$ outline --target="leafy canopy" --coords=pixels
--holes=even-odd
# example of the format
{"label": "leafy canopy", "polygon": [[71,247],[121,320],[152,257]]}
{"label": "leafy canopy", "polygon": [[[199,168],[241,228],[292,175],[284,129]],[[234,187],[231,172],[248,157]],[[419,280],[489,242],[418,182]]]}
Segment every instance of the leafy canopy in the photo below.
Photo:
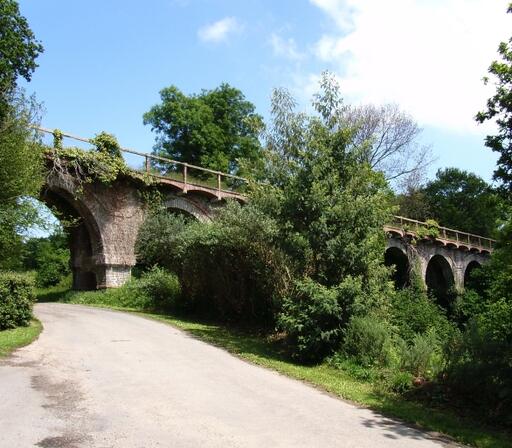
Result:
{"label": "leafy canopy", "polygon": [[175,85],[160,91],[161,103],[152,107],[144,116],[144,124],[149,124],[153,130],[157,132],[157,140],[154,150],[155,154],[168,157],[175,160],[225,172],[239,173],[241,159],[253,161],[259,158],[261,149],[258,136],[263,126],[262,118],[255,111],[255,106],[247,100],[241,91],[224,83],[214,90],[202,90],[200,94],[184,95]]}
{"label": "leafy canopy", "polygon": [[428,215],[438,221],[441,225],[459,230],[486,236],[493,236],[496,232],[499,220],[503,214],[503,202],[500,198],[484,180],[475,174],[455,168],[447,168],[437,172],[435,180],[429,182],[423,190],[424,198],[428,205],[429,210]]}
{"label": "leafy canopy", "polygon": [[[506,42],[500,42],[498,50],[501,60],[496,60],[492,62],[488,70],[495,80],[496,92],[487,102],[487,109],[478,113],[475,119],[481,123],[488,120],[495,120],[498,127],[498,134],[487,136],[485,144],[492,150],[499,153],[498,165],[494,175],[496,179],[502,182],[509,195],[512,188],[512,37]],[[508,8],[507,12],[512,14],[512,2]],[[490,82],[488,77],[484,78],[485,83]]]}
{"label": "leafy canopy", "polygon": [[29,81],[33,72],[37,66],[35,61],[37,57],[43,50],[41,43],[37,41],[25,18],[20,15],[18,3],[14,0],[0,0],[0,93],[3,98],[14,90],[18,76],[20,76]]}

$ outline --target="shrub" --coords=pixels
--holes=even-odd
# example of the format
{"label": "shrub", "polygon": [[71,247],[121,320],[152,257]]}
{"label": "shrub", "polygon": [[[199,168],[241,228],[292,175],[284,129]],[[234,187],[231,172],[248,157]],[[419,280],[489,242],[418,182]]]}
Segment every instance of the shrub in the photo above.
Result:
{"label": "shrub", "polygon": [[57,248],[50,251],[40,251],[37,258],[38,266],[36,276],[36,282],[39,287],[47,287],[56,285],[70,273],[69,262],[70,253],[68,249],[63,249]]}
{"label": "shrub", "polygon": [[287,288],[290,275],[286,257],[276,246],[274,241],[278,231],[276,223],[250,204],[243,207],[236,203],[229,203],[219,214],[214,221],[207,223],[191,223],[179,236],[176,245],[174,268],[180,279],[185,306],[188,310],[211,317],[248,323],[266,328],[272,328],[275,321],[275,315],[279,307],[279,298]]}
{"label": "shrub", "polygon": [[177,250],[176,245],[177,238],[190,222],[190,219],[183,215],[172,213],[161,207],[150,212],[140,229],[137,239],[135,249],[137,256],[137,262],[143,267],[148,268],[157,265],[169,268],[176,267],[176,254]]}
{"label": "shrub", "polygon": [[[281,313],[278,318],[278,327],[286,333],[292,348],[292,356],[302,361],[311,362],[321,361],[325,356],[332,354],[338,347],[341,340],[343,323],[346,312],[340,299],[340,291],[336,288],[329,288],[319,284],[307,278],[296,282],[293,292],[284,299]],[[357,288],[361,285],[353,285]]]}
{"label": "shrub", "polygon": [[380,319],[373,316],[354,316],[350,321],[347,327],[344,331],[343,350],[348,356],[355,360],[363,366],[369,367],[378,365],[383,366],[389,364],[392,344],[392,335],[388,324]]}
{"label": "shrub", "polygon": [[[137,307],[160,311],[171,310],[176,310],[180,306],[179,301],[181,293],[179,281],[176,275],[168,272],[161,268],[155,267],[149,271],[142,274],[141,278],[128,283],[124,289],[126,292],[126,298],[125,303],[130,302]],[[120,293],[124,293],[122,287]]]}
{"label": "shrub", "polygon": [[397,291],[391,297],[391,324],[398,330],[398,334],[407,342],[412,342],[417,334],[423,334],[427,332],[431,329],[434,329],[440,340],[445,341],[452,339],[456,331],[455,327],[448,319],[444,310],[432,300],[422,288],[413,284],[413,286]]}
{"label": "shrub", "polygon": [[489,420],[512,427],[512,304],[502,299],[489,306],[487,310],[477,317],[470,320],[465,331],[454,346],[450,354],[447,372],[447,381],[453,391],[460,397],[485,411]]}
{"label": "shrub", "polygon": [[384,383],[386,388],[391,391],[395,392],[399,394],[403,394],[407,392],[412,389],[413,385],[414,377],[410,372],[398,370],[393,369],[386,375]]}
{"label": "shrub", "polygon": [[397,345],[399,358],[399,367],[401,371],[407,372],[413,375],[417,378],[430,379],[434,378],[441,371],[444,366],[444,361],[441,342],[434,328],[422,334],[416,334],[410,343],[400,340],[397,341]]}
{"label": "shrub", "polygon": [[0,272],[0,330],[11,329],[20,326],[24,326],[28,325],[32,316],[32,306],[35,299],[33,282],[28,275],[10,272]]}

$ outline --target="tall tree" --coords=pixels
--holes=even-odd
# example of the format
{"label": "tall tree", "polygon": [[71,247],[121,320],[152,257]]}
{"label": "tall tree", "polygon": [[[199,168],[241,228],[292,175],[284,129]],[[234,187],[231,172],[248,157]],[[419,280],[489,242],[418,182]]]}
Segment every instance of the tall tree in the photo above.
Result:
{"label": "tall tree", "polygon": [[421,191],[424,199],[428,207],[427,216],[438,221],[441,225],[459,230],[486,236],[495,236],[500,221],[503,217],[504,211],[503,201],[495,191],[480,177],[472,173],[455,168],[448,168],[437,171],[436,178],[428,183]]}
{"label": "tall tree", "polygon": [[296,104],[286,90],[275,90],[272,106],[272,124],[267,133],[264,168],[261,177],[268,183],[256,189],[251,200],[278,222],[282,247],[296,265],[294,292],[285,298],[279,325],[287,334],[302,359],[317,360],[336,348],[340,342],[343,328],[352,315],[382,311],[389,292],[388,271],[382,264],[385,241],[383,226],[391,214],[391,192],[382,174],[373,170],[361,155],[362,148],[355,144],[357,129],[346,124],[341,113],[343,106],[338,85],[330,75],[324,73],[320,91],[313,104],[317,114],[310,116],[296,111]]}
{"label": "tall tree", "polygon": [[37,214],[29,202],[23,200],[24,196],[37,194],[42,184],[42,160],[41,153],[30,125],[38,115],[40,108],[33,97],[27,97],[17,86],[17,80],[20,76],[30,81],[33,70],[38,66],[35,62],[38,55],[43,49],[32,33],[25,18],[20,15],[18,4],[12,0],[0,0],[0,255],[0,267],[14,267],[19,260],[21,245],[19,233],[21,229],[29,227]]}
{"label": "tall tree", "polygon": [[18,77],[22,77],[29,82],[33,72],[37,66],[36,61],[37,56],[44,50],[41,43],[37,41],[25,18],[20,14],[18,3],[14,0],[0,0],[0,95],[5,101],[15,88]]}
{"label": "tall tree", "polygon": [[[499,154],[498,165],[494,175],[496,179],[502,182],[504,189],[510,197],[512,190],[512,37],[506,42],[500,42],[498,49],[500,59],[492,62],[488,70],[495,81],[496,91],[494,95],[487,100],[487,109],[478,113],[475,119],[481,123],[488,120],[495,120],[498,127],[498,134],[487,136],[485,142],[486,146]],[[512,14],[512,2],[508,8],[507,12]],[[484,80],[486,84],[490,81],[487,76]]]}
{"label": "tall tree", "polygon": [[232,173],[239,173],[241,159],[253,161],[260,157],[261,148],[258,137],[263,127],[263,120],[255,111],[255,106],[247,100],[241,91],[224,83],[214,90],[203,90],[200,94],[186,95],[173,85],[160,91],[161,103],[152,107],[144,116],[144,124],[149,124],[153,130],[157,132],[157,140],[154,150],[156,154],[200,166]]}

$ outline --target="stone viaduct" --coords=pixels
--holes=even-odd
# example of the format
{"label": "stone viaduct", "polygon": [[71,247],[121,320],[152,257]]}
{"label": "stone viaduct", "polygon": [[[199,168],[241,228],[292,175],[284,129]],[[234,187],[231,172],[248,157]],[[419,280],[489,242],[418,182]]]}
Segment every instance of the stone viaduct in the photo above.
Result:
{"label": "stone viaduct", "polygon": [[[65,216],[77,219],[75,225],[70,226],[71,264],[74,289],[101,289],[121,286],[130,276],[131,269],[136,263],[134,248],[140,226],[144,221],[147,207],[139,194],[139,186],[131,179],[119,179],[110,185],[94,182],[79,185],[71,174],[49,174],[41,196],[42,200]],[[395,282],[399,288],[407,284],[413,267],[420,273],[427,286],[442,295],[451,287],[463,289],[471,270],[485,263],[492,250],[493,240],[445,228],[438,228],[434,236],[424,236],[426,224],[397,216],[394,222],[384,227],[388,237],[385,258],[386,264],[395,266]],[[233,199],[243,202],[246,198],[226,185],[241,183],[242,179],[218,172],[172,161],[181,166],[180,176],[165,176],[151,173],[151,159],[167,160],[129,150],[122,151],[146,158],[142,171],[155,178],[167,208],[171,211],[185,213],[203,221],[211,220],[226,199]],[[192,177],[188,174],[192,169],[204,171],[210,178],[210,182],[204,182],[204,177]],[[84,139],[63,134],[67,137],[88,141]]]}

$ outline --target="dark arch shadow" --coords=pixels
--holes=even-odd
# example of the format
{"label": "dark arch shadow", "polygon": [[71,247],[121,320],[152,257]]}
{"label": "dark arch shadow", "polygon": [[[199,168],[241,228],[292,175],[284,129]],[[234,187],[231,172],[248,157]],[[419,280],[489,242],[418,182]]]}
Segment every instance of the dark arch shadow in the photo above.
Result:
{"label": "dark arch shadow", "polygon": [[64,221],[64,225],[68,238],[71,257],[70,264],[73,278],[72,287],[75,290],[92,290],[97,289],[98,281],[94,257],[102,253],[102,242],[98,226],[92,214],[84,204],[72,195],[64,190],[57,188],[43,190],[40,195],[40,200],[44,202],[49,208],[57,212],[58,217]]}
{"label": "dark arch shadow", "polygon": [[400,289],[404,288],[410,285],[410,264],[407,255],[400,249],[396,247],[391,247],[386,250],[384,260],[386,266],[394,266],[395,268],[392,276],[395,286],[395,288]]}
{"label": "dark arch shadow", "polygon": [[427,266],[425,279],[428,291],[428,292],[434,296],[440,306],[447,310],[451,307],[451,292],[454,285],[454,276],[449,262],[442,255],[434,255],[430,260]]}
{"label": "dark arch shadow", "polygon": [[474,273],[475,269],[477,269],[481,268],[481,264],[474,260],[467,264],[464,274],[464,288],[467,289],[479,290],[480,288],[479,282],[474,278],[472,274]]}

